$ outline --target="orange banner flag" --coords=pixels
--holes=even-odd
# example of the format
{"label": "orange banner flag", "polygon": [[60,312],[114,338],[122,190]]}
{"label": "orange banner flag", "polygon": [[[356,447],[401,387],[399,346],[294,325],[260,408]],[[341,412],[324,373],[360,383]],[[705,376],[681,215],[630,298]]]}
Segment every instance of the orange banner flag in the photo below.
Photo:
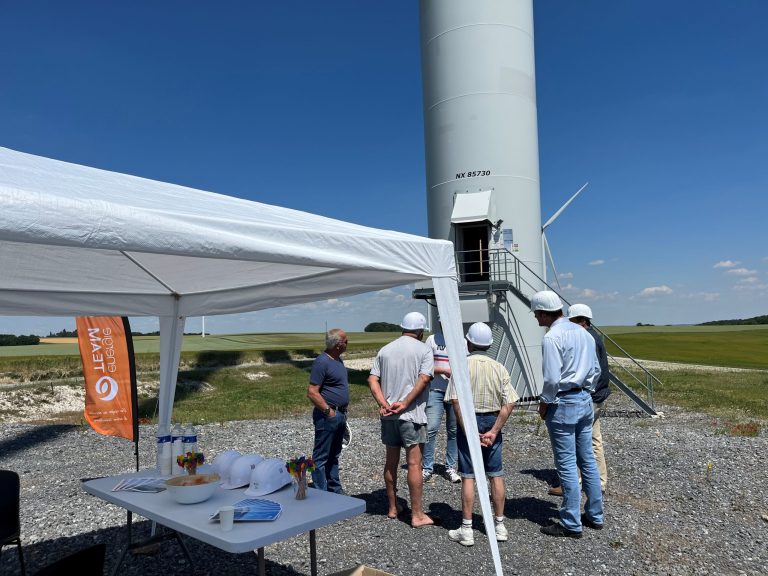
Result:
{"label": "orange banner flag", "polygon": [[135,369],[131,332],[127,317],[77,317],[78,339],[85,383],[85,417],[93,429],[100,434],[122,437],[134,441],[138,440],[137,399]]}

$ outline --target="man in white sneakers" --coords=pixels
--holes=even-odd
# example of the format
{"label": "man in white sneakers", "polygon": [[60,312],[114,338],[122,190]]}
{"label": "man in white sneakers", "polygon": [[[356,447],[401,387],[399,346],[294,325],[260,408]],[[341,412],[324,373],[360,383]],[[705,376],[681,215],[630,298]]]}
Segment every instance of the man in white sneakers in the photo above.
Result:
{"label": "man in white sneakers", "polygon": [[475,493],[475,477],[464,424],[466,418],[476,418],[485,472],[490,482],[491,496],[495,519],[495,534],[497,541],[505,541],[509,538],[504,522],[505,486],[502,459],[502,430],[519,397],[512,386],[509,373],[504,366],[485,354],[493,342],[492,330],[485,323],[475,323],[469,329],[466,335],[467,346],[470,354],[467,359],[475,414],[462,415],[454,385],[450,384],[446,396],[453,404],[460,425],[457,436],[459,460],[459,473],[462,479],[462,524],[460,528],[449,531],[449,537],[465,546],[471,546],[475,543],[472,522]]}

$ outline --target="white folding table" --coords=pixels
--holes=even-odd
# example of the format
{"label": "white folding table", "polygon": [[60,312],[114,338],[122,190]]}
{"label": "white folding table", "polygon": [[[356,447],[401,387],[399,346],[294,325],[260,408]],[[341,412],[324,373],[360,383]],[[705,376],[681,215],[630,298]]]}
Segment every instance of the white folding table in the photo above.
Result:
{"label": "white folding table", "polygon": [[[177,504],[167,490],[159,493],[145,493],[126,491],[111,491],[120,479],[131,477],[148,477],[157,475],[153,470],[89,480],[82,483],[86,492],[167,527],[173,531],[196,539],[231,553],[240,553],[257,550],[260,576],[265,575],[264,547],[309,531],[311,570],[312,576],[317,574],[315,530],[322,527],[365,513],[366,505],[364,500],[312,489],[307,490],[307,499],[296,501],[292,485],[275,492],[261,497],[282,504],[282,512],[276,520],[263,522],[236,522],[231,531],[223,531],[218,522],[208,520],[220,507],[233,504],[248,497],[244,493],[246,488],[231,490],[217,489],[211,498],[198,504]],[[136,546],[131,542],[130,519],[129,513],[128,536],[128,545],[122,554],[116,568],[120,565],[128,549]],[[189,555],[180,538],[178,541]]]}

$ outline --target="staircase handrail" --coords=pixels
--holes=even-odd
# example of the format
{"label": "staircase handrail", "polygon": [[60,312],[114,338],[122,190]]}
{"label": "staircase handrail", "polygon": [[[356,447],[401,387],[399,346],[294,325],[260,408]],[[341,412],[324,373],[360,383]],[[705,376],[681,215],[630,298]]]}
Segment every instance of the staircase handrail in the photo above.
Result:
{"label": "staircase handrail", "polygon": [[[520,283],[522,278],[519,272],[519,266],[523,268],[550,290],[556,293],[564,303],[570,306],[570,302],[566,298],[515,255],[505,248],[489,249],[489,264],[494,261],[497,265],[489,270],[489,289],[493,280],[503,280],[510,283],[506,262],[506,257],[511,257],[514,263],[515,271],[515,279],[511,283],[516,287],[519,294],[525,298],[530,305],[530,299],[523,291]],[[617,361],[612,354],[608,353],[609,357],[641,386],[645,389],[650,406],[655,409],[653,395],[653,388],[654,382],[661,386],[661,381],[641,364],[613,339],[593,324],[592,325],[597,331],[623,353],[625,358],[629,359],[637,368],[645,374],[646,382],[642,382],[638,377]],[[505,256],[503,269],[499,264],[501,255]],[[532,289],[536,288],[526,281],[526,285]],[[504,277],[499,276],[503,270]],[[491,271],[495,268],[496,275]]]}

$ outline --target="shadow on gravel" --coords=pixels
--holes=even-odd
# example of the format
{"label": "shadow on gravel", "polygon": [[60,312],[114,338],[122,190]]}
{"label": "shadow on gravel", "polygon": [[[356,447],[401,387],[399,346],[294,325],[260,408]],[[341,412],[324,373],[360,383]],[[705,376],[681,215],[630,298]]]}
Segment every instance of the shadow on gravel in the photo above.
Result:
{"label": "shadow on gravel", "polygon": [[[388,511],[388,502],[385,489],[381,489],[368,493],[354,494],[349,496],[366,501],[366,514],[385,516]],[[403,508],[403,512],[400,516],[404,516],[410,512],[405,499],[398,497],[398,504]]]}
{"label": "shadow on gravel", "polygon": [[0,441],[0,451],[5,457],[10,456],[17,452],[21,452],[29,450],[36,446],[44,444],[72,431],[80,427],[73,425],[44,425],[42,426],[36,426],[18,434]]}
{"label": "shadow on gravel", "polygon": [[[450,526],[461,524],[461,511],[452,509],[448,504],[438,502],[434,502],[429,504],[425,511],[435,522],[435,527],[444,528]],[[388,509],[388,502],[385,489],[380,489],[370,493],[350,495],[352,497],[361,499],[366,502],[366,513],[371,515],[382,516],[386,516]],[[395,519],[410,526],[411,522],[411,512],[408,506],[408,501],[404,498],[398,496],[397,500],[398,504],[402,510]]]}
{"label": "shadow on gravel", "polygon": [[559,481],[556,469],[526,469],[519,472],[522,474],[532,475],[534,478],[548,484],[547,489],[551,486],[559,485]]}
{"label": "shadow on gravel", "polygon": [[523,497],[519,498],[506,498],[504,512],[506,517],[510,519],[524,519],[541,526],[547,525],[551,523],[552,518],[557,518],[559,514],[559,497],[557,502],[553,500],[546,500],[541,498],[529,497]]}
{"label": "shadow on gravel", "polygon": [[[231,554],[187,537],[181,536],[195,564],[191,568],[178,543],[172,540],[153,546],[147,546],[142,553],[128,553],[119,568],[119,574],[129,576],[145,576],[183,573],[190,576],[258,574],[258,561],[255,553]],[[63,537],[31,544],[24,544],[24,534],[21,535],[27,574],[33,574],[59,559],[98,543],[106,543],[105,574],[110,574],[115,567],[126,543],[126,527],[116,527],[82,534],[74,537]],[[289,576],[304,576],[309,573],[309,556],[307,552],[307,567],[299,566],[299,571],[291,567],[265,559],[266,571],[269,575]],[[10,576],[20,574],[18,556],[15,550],[8,549],[0,562],[0,573]],[[151,521],[133,522],[133,541],[136,542],[149,537]]]}

